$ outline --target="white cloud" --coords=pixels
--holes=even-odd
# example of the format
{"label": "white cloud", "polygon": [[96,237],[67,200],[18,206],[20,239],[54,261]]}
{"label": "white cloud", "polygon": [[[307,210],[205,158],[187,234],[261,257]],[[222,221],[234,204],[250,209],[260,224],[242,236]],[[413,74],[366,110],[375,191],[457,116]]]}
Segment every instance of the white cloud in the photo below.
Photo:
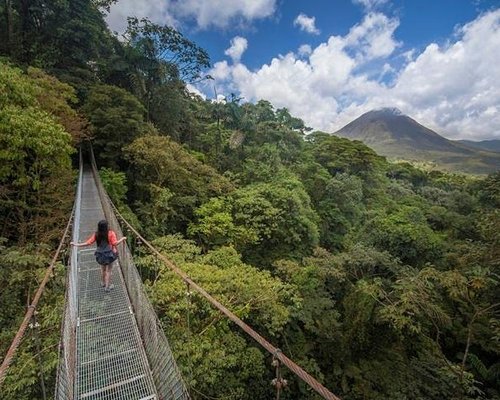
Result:
{"label": "white cloud", "polygon": [[212,103],[226,104],[226,99],[224,95],[218,94],[216,98],[217,99],[212,99]]}
{"label": "white cloud", "polygon": [[222,28],[227,27],[233,20],[246,21],[268,17],[272,15],[276,8],[276,0],[179,0],[174,2],[172,8],[175,15],[184,18],[193,18],[197,23],[200,28],[204,29],[213,26]]}
{"label": "white cloud", "polygon": [[357,57],[371,59],[387,56],[391,54],[399,44],[393,37],[394,33],[400,22],[396,19],[391,19],[380,13],[370,13],[364,17],[362,24],[355,25],[349,32],[345,39],[346,45],[351,47],[357,51]]}
{"label": "white cloud", "polygon": [[156,23],[178,26],[180,21],[187,20],[194,20],[199,28],[204,29],[211,27],[225,28],[231,23],[250,22],[256,19],[270,17],[276,11],[276,0],[120,0],[111,6],[111,10],[106,19],[111,29],[119,33],[123,33],[127,26],[127,17],[147,18]]}
{"label": "white cloud", "polygon": [[[407,114],[447,137],[477,139],[500,137],[500,24],[500,9],[480,16],[457,31],[454,40],[443,46],[431,43],[421,53],[411,50],[396,54],[399,43],[393,36],[399,21],[377,13],[370,13],[344,36],[333,36],[310,51],[306,47],[297,55],[291,53],[276,58],[252,72],[244,64],[228,65],[225,61],[215,64],[211,72],[220,91],[240,93],[247,101],[255,101],[262,98],[270,101],[277,107],[287,107],[295,115],[302,118],[309,126],[326,131],[333,132],[363,113],[375,108],[386,107],[397,107]],[[405,60],[405,64],[397,70],[390,64],[394,57]],[[369,75],[366,71],[376,67],[379,73]],[[390,84],[383,80],[385,74],[390,74]]]}
{"label": "white cloud", "polygon": [[127,27],[127,17],[147,18],[156,23],[165,24],[176,26],[177,22],[176,20],[170,12],[170,0],[120,0],[111,6],[110,12],[106,18],[108,24],[112,31],[123,33]]}
{"label": "white cloud", "polygon": [[424,122],[445,132],[452,137],[477,137],[500,136],[500,113],[498,109],[500,102],[500,51],[500,9],[479,17],[459,30],[460,37],[456,42],[440,47],[436,44],[431,44],[402,70],[393,91],[396,96],[411,105],[413,113]]}
{"label": "white cloud", "polygon": [[221,81],[223,82],[228,80],[231,76],[231,69],[226,60],[220,62],[216,62],[213,67],[210,71],[210,75],[214,78],[215,81]]}
{"label": "white cloud", "polygon": [[352,0],[354,4],[358,4],[362,6],[367,10],[371,10],[388,2],[388,0]]}
{"label": "white cloud", "polygon": [[299,26],[300,30],[313,34],[318,34],[321,32],[316,28],[315,23],[315,17],[309,17],[303,13],[300,13],[296,18],[294,21],[294,26]]}
{"label": "white cloud", "polygon": [[186,88],[189,92],[199,96],[203,99],[206,100],[207,96],[194,86],[193,85],[188,83],[187,85],[186,83]]}
{"label": "white cloud", "polygon": [[247,39],[239,36],[235,36],[231,41],[231,45],[230,48],[226,49],[224,54],[228,55],[233,61],[233,63],[239,63],[242,55],[248,47],[248,43]]}
{"label": "white cloud", "polygon": [[306,56],[312,53],[312,49],[310,45],[306,44],[304,44],[300,46],[298,50],[298,54],[301,56]]}

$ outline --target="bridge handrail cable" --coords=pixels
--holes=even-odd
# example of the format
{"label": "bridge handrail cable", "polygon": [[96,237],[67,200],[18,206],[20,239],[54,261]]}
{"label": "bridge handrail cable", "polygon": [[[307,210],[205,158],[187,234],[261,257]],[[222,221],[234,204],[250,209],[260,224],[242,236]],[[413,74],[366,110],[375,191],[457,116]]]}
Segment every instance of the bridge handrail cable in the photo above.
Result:
{"label": "bridge handrail cable", "polygon": [[69,218],[61,239],[56,251],[53,256],[51,261],[45,272],[44,276],[37,290],[33,299],[28,307],[23,320],[8,350],[0,368],[0,386],[1,386],[5,378],[8,369],[21,342],[27,328],[33,316],[37,306],[48,282],[52,276],[53,272],[61,251],[65,244],[67,236],[71,226],[74,214],[74,206]]}

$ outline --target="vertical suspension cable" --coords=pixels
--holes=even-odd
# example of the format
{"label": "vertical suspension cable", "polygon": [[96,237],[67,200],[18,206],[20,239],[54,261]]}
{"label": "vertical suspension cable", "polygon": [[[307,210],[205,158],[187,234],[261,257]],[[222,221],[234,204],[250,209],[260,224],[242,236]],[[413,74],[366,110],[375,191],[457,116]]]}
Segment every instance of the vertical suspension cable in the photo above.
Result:
{"label": "vertical suspension cable", "polygon": [[189,283],[185,281],[187,290],[186,291],[187,313],[186,311],[187,327],[187,340],[188,344],[187,348],[188,354],[188,360],[190,384],[191,385],[193,381],[193,366],[190,347],[189,344],[191,341],[192,336],[191,333],[190,318],[191,300],[191,296],[192,292],[191,292]]}
{"label": "vertical suspension cable", "polygon": [[35,344],[35,349],[37,354],[38,366],[39,371],[38,372],[41,387],[42,391],[43,400],[47,400],[45,382],[43,370],[43,364],[41,352],[41,346],[40,342],[39,329],[40,325],[36,319],[37,310],[33,314],[32,319],[30,325],[32,332],[32,337]]}

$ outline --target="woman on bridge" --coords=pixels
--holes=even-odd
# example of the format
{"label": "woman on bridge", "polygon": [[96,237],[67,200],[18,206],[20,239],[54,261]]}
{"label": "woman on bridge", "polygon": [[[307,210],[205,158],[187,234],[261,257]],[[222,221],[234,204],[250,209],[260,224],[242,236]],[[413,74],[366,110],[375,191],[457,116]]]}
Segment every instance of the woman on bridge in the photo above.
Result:
{"label": "woman on bridge", "polygon": [[127,238],[123,237],[119,240],[117,240],[115,231],[109,229],[107,220],[102,220],[98,222],[97,231],[84,242],[82,243],[77,243],[71,242],[71,245],[78,247],[88,246],[96,242],[97,246],[95,253],[97,263],[101,266],[102,287],[104,287],[105,291],[109,291],[112,287],[110,284],[111,272],[113,263],[118,257],[117,248],[115,247]]}

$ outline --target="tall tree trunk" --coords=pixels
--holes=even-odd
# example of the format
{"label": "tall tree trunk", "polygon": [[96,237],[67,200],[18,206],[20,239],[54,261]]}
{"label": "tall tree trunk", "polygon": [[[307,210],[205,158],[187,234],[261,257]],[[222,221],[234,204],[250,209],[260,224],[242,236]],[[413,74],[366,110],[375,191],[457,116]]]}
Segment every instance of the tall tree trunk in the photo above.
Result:
{"label": "tall tree trunk", "polygon": [[13,23],[12,0],[4,0],[4,10],[7,27],[6,25],[6,36],[7,34],[6,43],[7,45],[5,50],[7,54],[11,55],[13,46],[14,28]]}
{"label": "tall tree trunk", "polygon": [[30,12],[30,0],[20,0],[20,8],[21,30],[21,46],[20,57],[21,61],[26,62],[30,62],[30,52],[29,48],[30,42],[30,21],[31,17]]}

